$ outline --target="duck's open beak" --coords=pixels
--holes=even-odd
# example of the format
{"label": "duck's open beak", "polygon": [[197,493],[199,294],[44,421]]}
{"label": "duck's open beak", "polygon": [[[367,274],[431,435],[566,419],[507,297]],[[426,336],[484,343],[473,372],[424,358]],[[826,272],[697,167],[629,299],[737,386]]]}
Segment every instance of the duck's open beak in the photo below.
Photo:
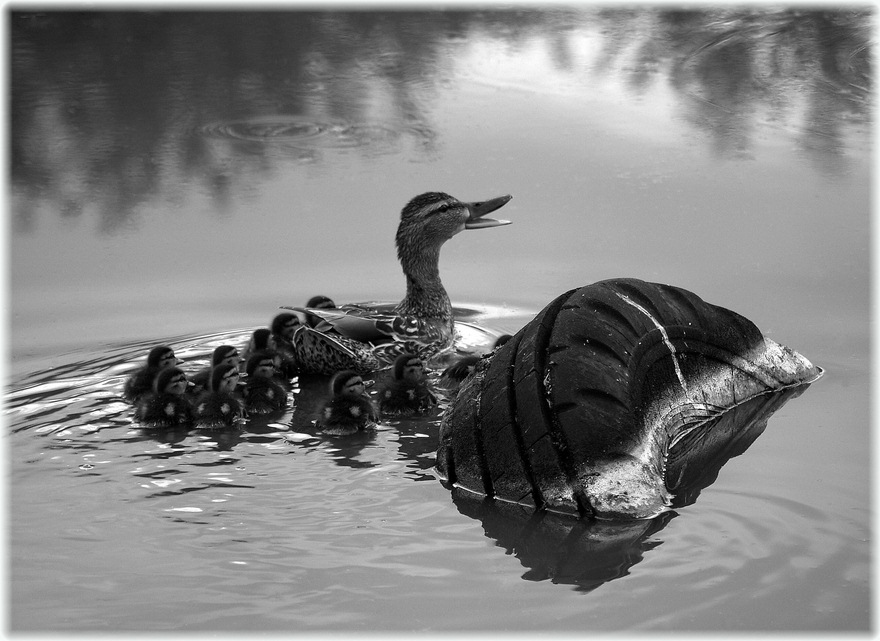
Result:
{"label": "duck's open beak", "polygon": [[465,229],[477,229],[512,224],[510,220],[498,220],[490,218],[484,218],[485,215],[498,209],[512,199],[511,194],[485,201],[480,202],[466,203],[470,212],[470,217],[465,223]]}

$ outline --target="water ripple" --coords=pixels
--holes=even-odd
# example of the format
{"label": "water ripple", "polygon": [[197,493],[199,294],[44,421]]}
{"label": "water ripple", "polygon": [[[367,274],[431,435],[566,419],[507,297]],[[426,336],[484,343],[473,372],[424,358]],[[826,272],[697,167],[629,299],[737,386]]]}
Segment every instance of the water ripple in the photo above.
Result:
{"label": "water ripple", "polygon": [[390,125],[379,123],[352,123],[341,121],[316,121],[296,116],[278,115],[210,123],[201,127],[200,132],[207,137],[239,140],[269,144],[279,143],[303,149],[387,148],[390,152],[402,136],[401,129]]}

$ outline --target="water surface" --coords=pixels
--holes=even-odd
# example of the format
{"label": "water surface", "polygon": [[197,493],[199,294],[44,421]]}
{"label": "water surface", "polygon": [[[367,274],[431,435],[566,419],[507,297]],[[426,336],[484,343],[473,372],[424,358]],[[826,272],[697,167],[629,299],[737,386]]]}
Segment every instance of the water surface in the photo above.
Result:
{"label": "water surface", "polygon": [[[5,414],[10,433],[10,623],[12,630],[348,630],[451,631],[474,630],[867,630],[869,626],[869,307],[871,128],[870,10],[852,6],[836,10],[616,8],[585,7],[506,11],[10,12],[10,356]],[[730,461],[694,504],[650,521],[614,527],[492,509],[453,497],[431,472],[440,416],[384,423],[372,437],[341,442],[321,437],[292,413],[249,422],[241,433],[142,432],[119,395],[122,382],[154,343],[170,343],[194,373],[218,343],[240,343],[286,304],[301,304],[318,292],[341,302],[400,299],[404,286],[392,245],[399,211],[408,198],[431,189],[474,201],[510,193],[507,227],[461,233],[444,247],[440,271],[454,302],[496,331],[514,332],[560,292],[605,278],[625,276],[675,284],[751,318],[768,336],[801,352],[826,370],[825,377],[779,411],[747,453]],[[297,399],[302,408],[321,388],[303,380]]]}

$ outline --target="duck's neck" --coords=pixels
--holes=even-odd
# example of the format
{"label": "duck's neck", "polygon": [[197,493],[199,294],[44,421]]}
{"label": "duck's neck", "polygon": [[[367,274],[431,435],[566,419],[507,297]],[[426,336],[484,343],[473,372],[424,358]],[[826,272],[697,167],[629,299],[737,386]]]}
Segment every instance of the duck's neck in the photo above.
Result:
{"label": "duck's neck", "polygon": [[407,283],[406,295],[396,308],[400,314],[436,319],[449,323],[452,319],[452,306],[448,295],[441,281],[439,274],[439,259],[440,247],[428,249],[424,248],[412,254],[404,252],[400,260]]}

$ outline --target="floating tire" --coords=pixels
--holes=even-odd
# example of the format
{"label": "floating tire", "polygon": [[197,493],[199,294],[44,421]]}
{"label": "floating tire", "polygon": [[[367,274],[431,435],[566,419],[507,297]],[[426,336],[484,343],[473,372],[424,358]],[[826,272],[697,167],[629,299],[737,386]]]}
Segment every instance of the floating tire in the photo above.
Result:
{"label": "floating tire", "polygon": [[766,338],[753,323],[735,312],[707,303],[684,289],[632,279],[611,279],[569,291],[552,301],[503,347],[481,361],[443,416],[436,468],[446,482],[464,490],[532,507],[581,516],[612,518],[647,518],[669,509],[676,492],[687,492],[689,483],[714,460],[741,451],[757,437],[770,414],[821,376],[822,372],[801,355]]}

